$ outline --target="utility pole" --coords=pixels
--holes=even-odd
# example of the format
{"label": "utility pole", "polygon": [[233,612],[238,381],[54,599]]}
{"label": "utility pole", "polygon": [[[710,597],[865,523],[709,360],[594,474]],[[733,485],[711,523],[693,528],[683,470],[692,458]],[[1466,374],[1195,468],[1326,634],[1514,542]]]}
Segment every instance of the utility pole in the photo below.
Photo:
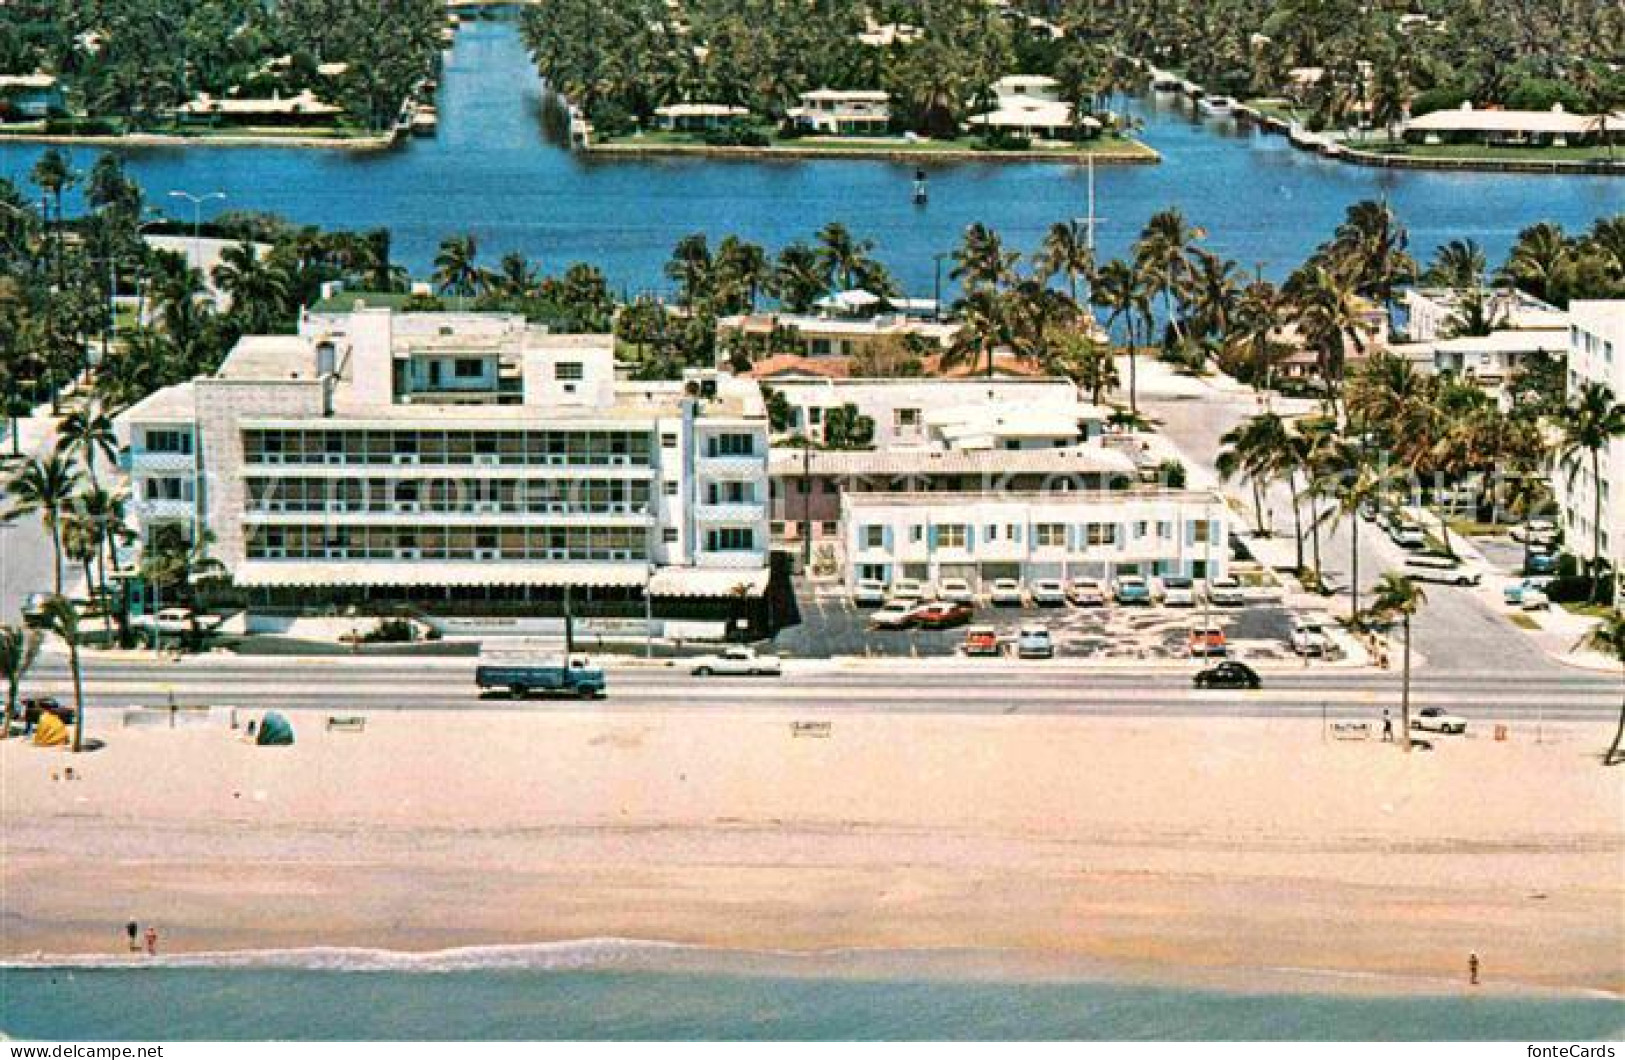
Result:
{"label": "utility pole", "polygon": [[942,289],[942,264],[944,259],[951,256],[947,253],[940,252],[933,254],[935,268],[934,273],[933,320],[940,322],[942,315],[941,309]]}

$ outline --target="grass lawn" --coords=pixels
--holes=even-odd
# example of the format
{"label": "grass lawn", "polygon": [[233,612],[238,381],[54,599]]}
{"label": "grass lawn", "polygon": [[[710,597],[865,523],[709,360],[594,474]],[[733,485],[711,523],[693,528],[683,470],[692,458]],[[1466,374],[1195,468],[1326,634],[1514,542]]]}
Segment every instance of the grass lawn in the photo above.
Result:
{"label": "grass lawn", "polygon": [[1461,518],[1448,520],[1448,525],[1451,532],[1464,536],[1475,537],[1498,537],[1505,536],[1509,531],[1509,527],[1505,524],[1496,524]]}
{"label": "grass lawn", "polygon": [[1286,122],[1299,121],[1305,114],[1286,101],[1278,99],[1260,99],[1245,101],[1245,105],[1265,115]]}
{"label": "grass lawn", "polygon": [[1607,619],[1613,612],[1612,606],[1605,604],[1594,604],[1586,602],[1568,602],[1560,605],[1571,614],[1598,619]]}
{"label": "grass lawn", "polygon": [[1527,615],[1520,612],[1511,614],[1507,616],[1509,622],[1522,629],[1532,631],[1538,631],[1540,628],[1539,624],[1534,619]]}

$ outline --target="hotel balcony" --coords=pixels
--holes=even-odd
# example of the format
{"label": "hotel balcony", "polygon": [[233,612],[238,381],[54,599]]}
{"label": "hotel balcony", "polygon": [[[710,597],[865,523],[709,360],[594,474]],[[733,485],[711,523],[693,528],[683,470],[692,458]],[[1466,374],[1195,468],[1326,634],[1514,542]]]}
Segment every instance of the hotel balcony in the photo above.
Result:
{"label": "hotel balcony", "polygon": [[746,524],[755,525],[766,518],[766,505],[758,503],[719,503],[715,504],[701,503],[694,508],[695,521],[702,524]]}

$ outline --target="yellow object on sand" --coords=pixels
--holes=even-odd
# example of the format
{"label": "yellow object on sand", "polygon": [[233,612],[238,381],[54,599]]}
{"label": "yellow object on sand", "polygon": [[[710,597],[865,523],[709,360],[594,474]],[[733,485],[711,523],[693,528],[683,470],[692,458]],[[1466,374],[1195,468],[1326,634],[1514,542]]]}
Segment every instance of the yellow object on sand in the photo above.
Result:
{"label": "yellow object on sand", "polygon": [[69,730],[63,721],[53,713],[43,713],[34,732],[34,745],[44,747],[66,746],[70,740]]}

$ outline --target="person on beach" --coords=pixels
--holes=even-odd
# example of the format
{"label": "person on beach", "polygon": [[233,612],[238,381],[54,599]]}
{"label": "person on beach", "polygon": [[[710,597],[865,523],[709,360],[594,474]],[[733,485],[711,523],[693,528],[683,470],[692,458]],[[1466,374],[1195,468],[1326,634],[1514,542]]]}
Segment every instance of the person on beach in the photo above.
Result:
{"label": "person on beach", "polygon": [[1383,713],[1382,740],[1385,742],[1393,742],[1394,737],[1392,719],[1389,710],[1385,709]]}
{"label": "person on beach", "polygon": [[1471,952],[1468,959],[1468,965],[1470,985],[1479,985],[1480,960],[1476,952]]}
{"label": "person on beach", "polygon": [[149,956],[156,956],[158,940],[158,932],[155,926],[148,926],[145,935],[145,941],[146,951]]}
{"label": "person on beach", "polygon": [[130,952],[138,952],[141,947],[138,940],[139,932],[139,926],[137,922],[132,920],[126,924],[127,945]]}

